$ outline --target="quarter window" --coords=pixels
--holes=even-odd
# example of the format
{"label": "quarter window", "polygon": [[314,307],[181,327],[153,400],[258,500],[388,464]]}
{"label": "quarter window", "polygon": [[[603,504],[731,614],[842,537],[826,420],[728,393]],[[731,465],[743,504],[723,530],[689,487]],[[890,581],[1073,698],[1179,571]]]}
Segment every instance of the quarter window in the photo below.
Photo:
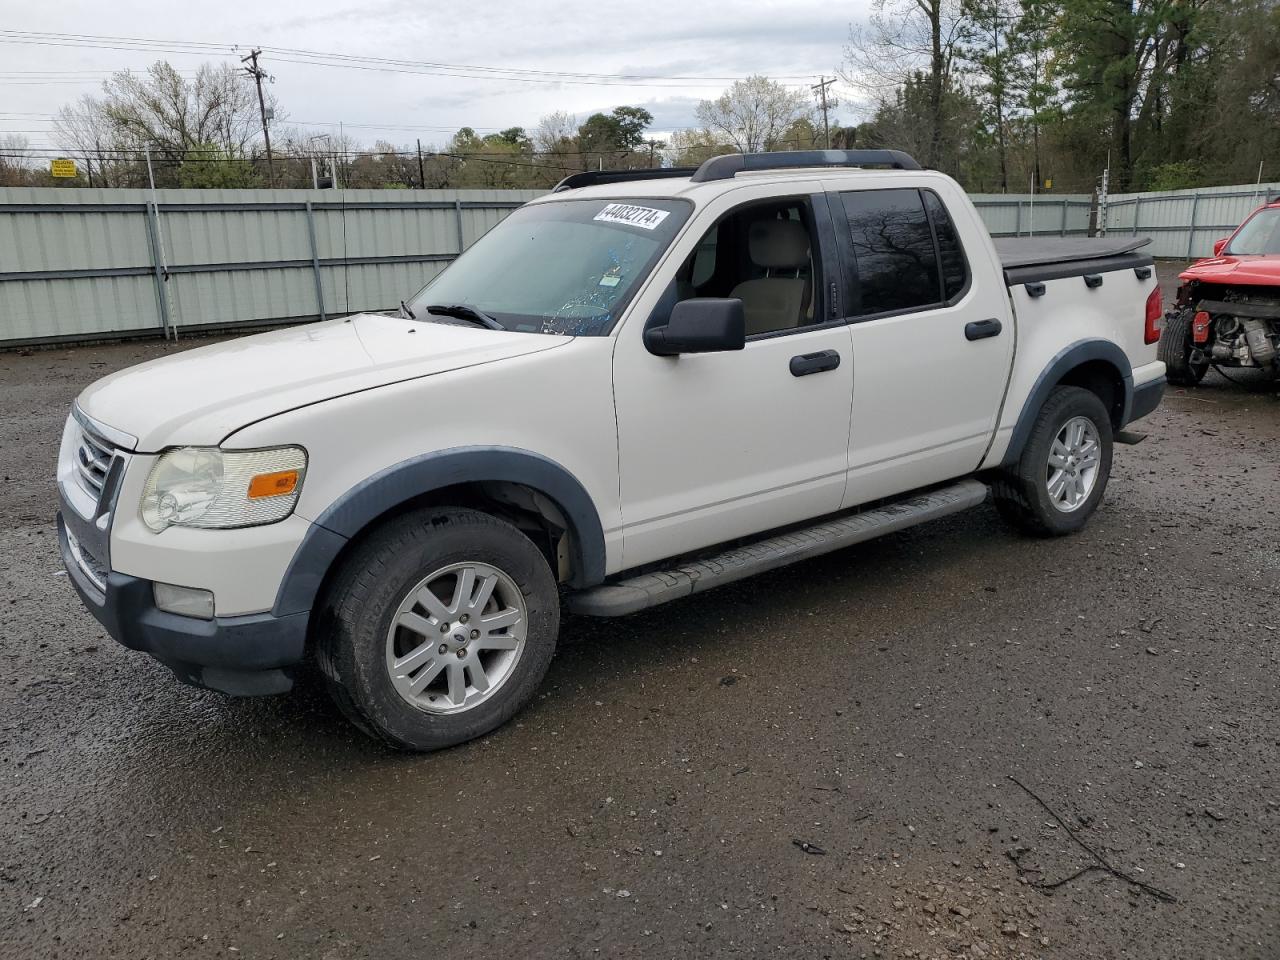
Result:
{"label": "quarter window", "polygon": [[932,222],[937,240],[943,287],[943,299],[949,302],[963,291],[967,281],[967,264],[954,225],[947,210],[937,194],[931,191],[922,191],[929,216]]}

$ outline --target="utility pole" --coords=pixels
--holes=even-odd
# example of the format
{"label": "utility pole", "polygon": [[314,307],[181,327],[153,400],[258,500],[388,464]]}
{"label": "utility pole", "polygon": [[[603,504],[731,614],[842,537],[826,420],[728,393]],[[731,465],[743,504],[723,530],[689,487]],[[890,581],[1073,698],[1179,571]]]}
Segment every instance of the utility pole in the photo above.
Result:
{"label": "utility pole", "polygon": [[261,49],[253,49],[250,54],[242,58],[242,63],[250,64],[244,68],[246,73],[254,79],[256,86],[269,173],[269,179],[274,187],[274,173],[273,158],[268,126],[267,115],[262,87],[262,80],[268,75],[258,66],[258,59],[261,54]]}
{"label": "utility pole", "polygon": [[425,177],[422,150],[420,138],[416,139],[417,151],[417,159],[419,175],[420,180],[419,185],[420,189],[425,189]]}
{"label": "utility pole", "polygon": [[828,116],[828,108],[827,87],[835,83],[836,79],[827,80],[825,76],[821,76],[819,84],[811,86],[811,89],[819,93],[821,100],[821,107],[823,119],[824,137],[824,145],[829,150],[831,146]]}

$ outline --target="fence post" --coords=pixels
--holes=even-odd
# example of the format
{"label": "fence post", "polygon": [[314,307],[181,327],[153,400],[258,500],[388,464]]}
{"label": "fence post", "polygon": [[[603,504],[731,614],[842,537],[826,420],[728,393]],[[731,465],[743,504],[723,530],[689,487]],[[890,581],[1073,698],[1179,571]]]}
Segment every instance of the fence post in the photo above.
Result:
{"label": "fence post", "polygon": [[1015,236],[1021,236],[1022,203],[1020,199],[1015,202],[1016,206],[1015,227]]}
{"label": "fence post", "polygon": [[1068,200],[1064,197],[1061,203],[1062,218],[1060,236],[1065,237],[1067,232],[1068,218]]}
{"label": "fence post", "polygon": [[1192,259],[1192,250],[1195,237],[1197,209],[1200,196],[1197,190],[1193,195],[1193,202],[1190,219],[1187,253],[1186,257],[1188,260]]}
{"label": "fence post", "polygon": [[172,327],[168,306],[158,238],[159,230],[157,204],[152,201],[146,201],[146,226],[151,253],[157,302],[165,338],[169,340]]}
{"label": "fence post", "polygon": [[324,301],[321,271],[318,255],[318,248],[314,222],[312,202],[308,199],[305,203],[306,224],[308,232],[318,310],[321,321],[327,320],[326,311]]}
{"label": "fence post", "polygon": [[458,250],[460,256],[465,250],[464,239],[464,233],[462,212],[461,199],[455,199],[454,204]]}
{"label": "fence post", "polygon": [[1142,202],[1141,194],[1138,194],[1135,199],[1134,206],[1132,235],[1137,235],[1139,224],[1139,220]]}

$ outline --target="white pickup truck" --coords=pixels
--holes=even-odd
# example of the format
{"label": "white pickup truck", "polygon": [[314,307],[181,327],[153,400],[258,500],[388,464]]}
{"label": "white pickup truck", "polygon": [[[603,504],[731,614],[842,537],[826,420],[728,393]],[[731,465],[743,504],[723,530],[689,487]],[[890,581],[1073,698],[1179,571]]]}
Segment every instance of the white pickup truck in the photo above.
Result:
{"label": "white pickup truck", "polygon": [[124,370],[83,390],[67,422],[58,465],[62,557],[81,598],[114,638],[165,663],[184,681],[238,695],[287,692],[303,662],[314,659],[340,707],[362,729],[401,749],[432,750],[479,736],[507,720],[533,696],[553,656],[562,606],[583,615],[621,615],[993,500],[1003,516],[1034,535],[1077,531],[1101,501],[1122,428],[1159,405],[1166,374],[1156,355],[1162,307],[1151,260],[1131,241],[1022,239],[997,247],[957,183],[892,150],[719,156],[696,169],[577,174],[513,213],[393,314],[363,314],[203,347]]}

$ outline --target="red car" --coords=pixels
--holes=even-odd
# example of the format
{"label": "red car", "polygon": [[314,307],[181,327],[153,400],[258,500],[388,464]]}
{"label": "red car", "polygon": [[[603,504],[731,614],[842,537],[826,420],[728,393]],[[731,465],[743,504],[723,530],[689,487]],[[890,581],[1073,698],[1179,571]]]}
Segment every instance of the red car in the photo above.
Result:
{"label": "red car", "polygon": [[1167,312],[1158,355],[1166,363],[1168,382],[1181,385],[1196,385],[1210,366],[1259,368],[1273,377],[1280,376],[1280,196],[1252,213],[1229,238],[1214,243],[1214,257],[1196,262],[1178,276],[1181,281],[1172,311]]}

